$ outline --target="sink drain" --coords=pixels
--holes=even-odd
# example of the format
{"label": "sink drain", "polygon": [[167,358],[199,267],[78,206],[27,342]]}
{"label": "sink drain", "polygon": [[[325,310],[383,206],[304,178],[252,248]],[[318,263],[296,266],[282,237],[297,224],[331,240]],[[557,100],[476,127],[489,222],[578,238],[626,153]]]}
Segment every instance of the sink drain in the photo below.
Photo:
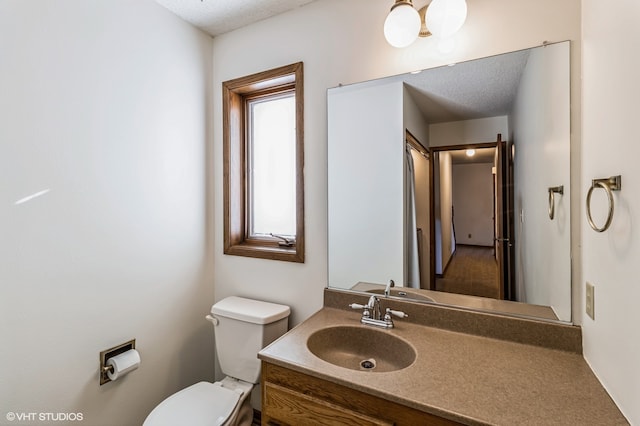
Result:
{"label": "sink drain", "polygon": [[375,359],[367,359],[360,362],[360,366],[361,370],[371,370],[375,369],[376,365],[376,363]]}

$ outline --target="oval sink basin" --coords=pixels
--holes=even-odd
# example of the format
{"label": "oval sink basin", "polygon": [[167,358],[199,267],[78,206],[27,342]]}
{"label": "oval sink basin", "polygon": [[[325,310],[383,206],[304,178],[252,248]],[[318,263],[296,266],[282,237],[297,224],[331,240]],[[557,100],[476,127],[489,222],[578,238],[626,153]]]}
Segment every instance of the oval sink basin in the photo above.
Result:
{"label": "oval sink basin", "polygon": [[[435,301],[431,298],[417,293],[404,291],[404,290],[395,289],[391,289],[389,296],[402,297],[407,299],[431,301]],[[384,290],[380,289],[374,289],[366,291],[368,293],[379,294],[384,294]]]}
{"label": "oval sink basin", "polygon": [[386,331],[379,330],[365,326],[340,326],[321,329],[312,334],[307,341],[307,347],[315,356],[334,365],[354,370],[377,372],[388,372],[400,370],[409,366],[415,361],[416,353],[414,349],[410,344]]}

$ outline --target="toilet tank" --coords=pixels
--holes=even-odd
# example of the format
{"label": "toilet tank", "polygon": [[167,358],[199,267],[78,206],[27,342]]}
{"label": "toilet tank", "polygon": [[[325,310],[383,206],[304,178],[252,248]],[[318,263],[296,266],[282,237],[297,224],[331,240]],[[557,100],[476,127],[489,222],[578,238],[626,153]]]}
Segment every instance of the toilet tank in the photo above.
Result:
{"label": "toilet tank", "polygon": [[224,374],[254,384],[259,383],[261,363],[256,354],[263,348],[288,331],[288,318],[290,311],[289,306],[239,297],[232,295],[212,305],[211,312],[214,318],[216,351],[221,369]]}

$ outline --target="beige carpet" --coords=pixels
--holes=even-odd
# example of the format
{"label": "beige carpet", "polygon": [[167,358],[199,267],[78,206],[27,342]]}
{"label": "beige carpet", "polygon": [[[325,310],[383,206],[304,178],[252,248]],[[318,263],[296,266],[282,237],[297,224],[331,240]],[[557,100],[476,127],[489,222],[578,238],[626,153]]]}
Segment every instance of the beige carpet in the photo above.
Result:
{"label": "beige carpet", "polygon": [[499,284],[497,272],[497,264],[493,252],[493,248],[489,247],[470,246],[458,245],[448,267],[445,272],[445,276],[441,278],[436,278],[436,290],[452,293],[463,294],[482,297],[499,298]]}

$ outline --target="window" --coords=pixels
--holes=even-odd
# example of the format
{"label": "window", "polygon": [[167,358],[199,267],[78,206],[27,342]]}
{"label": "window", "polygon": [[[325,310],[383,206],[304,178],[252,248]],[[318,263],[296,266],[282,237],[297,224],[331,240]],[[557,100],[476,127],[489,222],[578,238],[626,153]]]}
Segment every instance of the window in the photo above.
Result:
{"label": "window", "polygon": [[224,82],[223,89],[224,202],[224,253],[234,255],[298,262],[304,262],[303,122],[303,65],[302,62]]}

